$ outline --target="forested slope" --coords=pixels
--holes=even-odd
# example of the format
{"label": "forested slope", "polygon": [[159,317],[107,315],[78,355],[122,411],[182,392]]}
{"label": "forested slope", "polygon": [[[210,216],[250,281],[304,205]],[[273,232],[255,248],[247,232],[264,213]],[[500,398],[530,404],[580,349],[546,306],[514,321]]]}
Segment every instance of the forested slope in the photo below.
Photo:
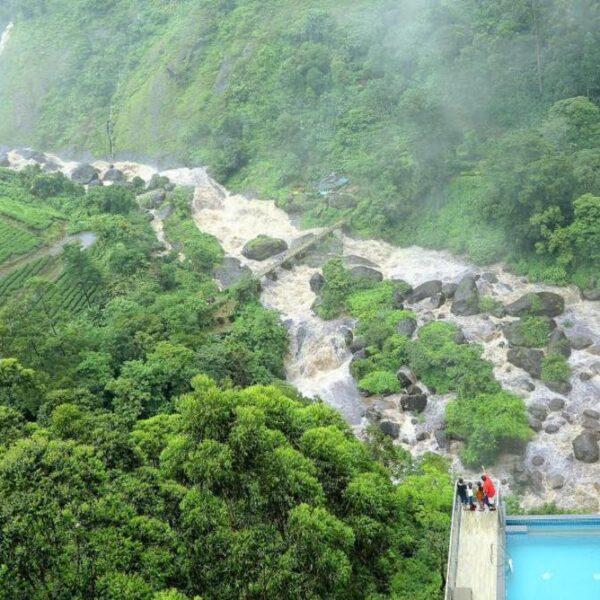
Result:
{"label": "forested slope", "polygon": [[[59,173],[44,174],[38,165],[16,172],[0,168],[0,220],[9,207],[16,222],[41,226],[61,218],[62,227],[95,235],[91,248],[70,243],[40,266],[37,254],[19,254],[21,265],[0,258],[0,600],[62,599],[145,600],[305,598],[429,600],[440,597],[443,588],[452,488],[446,459],[432,455],[416,460],[375,429],[360,442],[338,413],[320,402],[305,399],[282,380],[289,339],[278,314],[259,305],[257,283],[247,278],[220,292],[211,273],[224,257],[216,238],[190,227],[191,188],[175,188],[162,176],[145,183],[139,179],[85,189]],[[165,223],[167,241],[178,250],[167,253],[156,239],[138,193],[147,187],[167,200],[171,209]]]}
{"label": "forested slope", "polygon": [[[600,117],[595,103],[600,95],[600,9],[594,0],[449,1],[278,2],[222,0],[165,2],[132,0],[104,3],[57,0],[11,0],[2,7],[2,18],[16,21],[12,36],[0,64],[0,140],[7,143],[106,155],[111,147],[118,153],[209,165],[218,179],[232,187],[278,198],[288,209],[302,212],[306,220],[324,222],[350,214],[355,231],[464,252],[481,263],[507,257],[532,275],[560,283],[574,276],[583,285],[589,284],[589,242],[578,235],[598,210],[598,200],[573,202],[585,193],[600,194],[597,172]],[[324,199],[317,191],[317,183],[332,170],[350,179],[350,185]]]}

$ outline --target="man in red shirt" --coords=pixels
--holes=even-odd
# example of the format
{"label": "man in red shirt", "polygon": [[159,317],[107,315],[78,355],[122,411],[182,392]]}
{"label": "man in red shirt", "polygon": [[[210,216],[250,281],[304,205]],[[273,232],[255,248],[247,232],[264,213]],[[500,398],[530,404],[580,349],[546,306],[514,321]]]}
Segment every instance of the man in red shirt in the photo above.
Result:
{"label": "man in red shirt", "polygon": [[496,491],[493,483],[491,479],[484,469],[484,474],[481,478],[483,486],[484,494],[484,502],[490,510],[496,510],[495,501],[496,495]]}

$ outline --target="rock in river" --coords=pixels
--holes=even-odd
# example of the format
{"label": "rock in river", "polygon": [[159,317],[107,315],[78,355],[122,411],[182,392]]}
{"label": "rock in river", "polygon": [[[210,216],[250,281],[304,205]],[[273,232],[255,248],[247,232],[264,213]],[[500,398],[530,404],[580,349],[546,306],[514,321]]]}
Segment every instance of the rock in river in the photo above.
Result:
{"label": "rock in river", "polygon": [[541,375],[541,370],[542,360],[544,355],[542,351],[536,349],[520,347],[509,348],[507,355],[507,358],[509,362],[518,367],[523,369],[533,377],[539,379]]}
{"label": "rock in river", "polygon": [[575,457],[577,460],[588,463],[593,463],[598,461],[600,457],[600,450],[597,439],[592,433],[586,432],[582,433],[573,440],[573,446]]}
{"label": "rock in river", "polygon": [[451,310],[453,314],[461,316],[477,315],[480,311],[479,306],[479,295],[475,277],[471,275],[466,275],[460,282],[454,295]]}
{"label": "rock in river", "polygon": [[541,316],[554,317],[558,316],[564,312],[565,303],[563,297],[557,294],[550,292],[539,292],[535,293],[528,293],[518,299],[506,307],[506,313],[511,316]]}
{"label": "rock in river", "polygon": [[98,179],[98,173],[96,169],[91,165],[87,164],[80,164],[72,171],[70,176],[72,181],[81,184],[85,185],[89,184],[93,181]]}
{"label": "rock in river", "polygon": [[388,420],[384,420],[379,423],[380,430],[385,434],[396,440],[399,436],[400,428],[399,424]]}
{"label": "rock in river", "polygon": [[311,277],[309,282],[310,288],[314,293],[319,293],[322,288],[325,284],[326,281],[323,275],[319,272],[315,272]]}
{"label": "rock in river", "polygon": [[410,412],[423,412],[427,405],[427,398],[423,393],[418,395],[405,395],[401,396],[400,403],[403,411]]}
{"label": "rock in river", "polygon": [[360,266],[355,266],[350,269],[350,272],[353,277],[358,279],[362,279],[374,282],[379,282],[383,280],[383,276],[381,272],[377,270],[367,266]]}
{"label": "rock in river", "polygon": [[271,257],[281,253],[288,249],[287,243],[283,240],[278,238],[274,238],[264,235],[260,235],[245,244],[242,250],[242,255],[251,260],[263,261]]}
{"label": "rock in river", "polygon": [[431,280],[433,281],[428,281],[416,287],[412,292],[406,299],[408,303],[415,303],[420,301],[426,298],[432,297],[433,295],[441,293],[442,289],[442,282],[438,280]]}

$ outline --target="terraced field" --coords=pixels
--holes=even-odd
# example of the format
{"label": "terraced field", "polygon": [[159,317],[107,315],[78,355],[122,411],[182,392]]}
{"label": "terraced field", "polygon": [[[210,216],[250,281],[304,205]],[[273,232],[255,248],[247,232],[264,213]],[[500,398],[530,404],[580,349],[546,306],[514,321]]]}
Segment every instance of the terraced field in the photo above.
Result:
{"label": "terraced field", "polygon": [[55,258],[47,256],[31,261],[20,268],[16,269],[0,279],[0,303],[10,295],[22,288],[28,279],[42,274],[48,270],[55,262]]}
{"label": "terraced field", "polygon": [[[60,312],[67,312],[71,314],[75,314],[83,310],[87,307],[87,300],[84,292],[73,274],[68,271],[63,272],[49,291],[44,297],[45,301],[53,307],[53,314],[55,315]],[[95,289],[89,293],[90,299],[94,298],[99,290]]]}
{"label": "terraced field", "polygon": [[20,222],[27,227],[37,230],[45,230],[54,222],[58,220],[65,220],[64,216],[50,207],[39,204],[30,204],[13,200],[3,197],[0,188],[0,214]]}
{"label": "terraced field", "polygon": [[0,220],[0,264],[11,258],[19,256],[28,253],[42,245],[42,239],[22,228]]}

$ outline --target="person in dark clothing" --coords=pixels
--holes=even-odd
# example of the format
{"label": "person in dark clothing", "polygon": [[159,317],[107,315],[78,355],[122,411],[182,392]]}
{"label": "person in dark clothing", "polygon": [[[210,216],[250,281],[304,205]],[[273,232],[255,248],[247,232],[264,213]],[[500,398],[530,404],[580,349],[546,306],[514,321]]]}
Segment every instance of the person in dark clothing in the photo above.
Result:
{"label": "person in dark clothing", "polygon": [[457,482],[457,493],[461,503],[466,507],[468,505],[467,486],[463,479],[464,478],[459,478]]}

